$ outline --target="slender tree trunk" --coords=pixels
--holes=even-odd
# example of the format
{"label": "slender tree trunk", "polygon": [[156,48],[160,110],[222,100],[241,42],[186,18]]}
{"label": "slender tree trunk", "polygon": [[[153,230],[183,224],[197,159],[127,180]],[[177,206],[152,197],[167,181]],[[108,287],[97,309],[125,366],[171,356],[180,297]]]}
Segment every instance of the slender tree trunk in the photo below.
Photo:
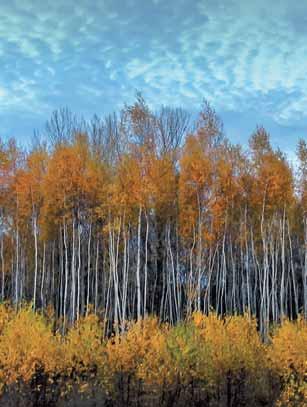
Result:
{"label": "slender tree trunk", "polygon": [[37,218],[35,214],[34,216],[33,222],[34,224],[34,243],[35,247],[34,270],[34,284],[33,301],[33,305],[34,311],[36,308],[36,298],[37,284],[38,264],[38,252],[37,225]]}
{"label": "slender tree trunk", "polygon": [[98,304],[98,276],[99,258],[99,237],[97,236],[96,248],[96,252],[95,269],[95,291],[94,306],[95,314],[97,314]]}
{"label": "slender tree trunk", "polygon": [[63,238],[65,262],[65,274],[64,293],[63,312],[63,330],[65,333],[66,321],[66,313],[67,305],[68,285],[68,256],[67,237],[67,231],[66,222],[64,218],[63,223]]}
{"label": "slender tree trunk", "polygon": [[19,227],[17,223],[16,232],[16,259],[15,278],[15,303],[16,307],[18,307],[19,297],[19,250],[20,252],[19,243]]}
{"label": "slender tree trunk", "polygon": [[87,316],[89,312],[90,300],[90,278],[91,260],[91,238],[92,224],[90,221],[89,230],[89,234],[87,250],[87,290],[86,309],[86,314]]}
{"label": "slender tree trunk", "polygon": [[137,245],[137,257],[136,274],[136,278],[137,298],[137,321],[141,320],[142,316],[141,309],[141,291],[140,270],[141,250],[141,223],[142,207],[140,203],[139,207],[138,224]]}
{"label": "slender tree trunk", "polygon": [[5,296],[5,268],[4,251],[4,241],[3,232],[1,235],[1,272],[2,278],[1,295],[1,299],[3,303]]}
{"label": "slender tree trunk", "polygon": [[42,272],[41,289],[41,301],[42,309],[44,309],[44,285],[45,277],[46,259],[46,246],[44,241],[43,248],[43,257]]}
{"label": "slender tree trunk", "polygon": [[284,208],[282,221],[281,230],[281,269],[282,273],[281,275],[280,296],[280,308],[281,320],[285,319],[284,318],[284,294],[285,286],[284,288],[285,282],[285,208]]}
{"label": "slender tree trunk", "polygon": [[80,316],[80,304],[81,284],[81,226],[79,222],[78,226],[77,231],[78,229],[78,260],[77,279],[77,320],[79,320]]}
{"label": "slender tree trunk", "polygon": [[71,303],[72,307],[71,316],[71,320],[73,321],[75,320],[76,312],[76,283],[75,262],[75,218],[73,214],[72,229],[72,245],[71,266],[71,276],[72,280],[71,295]]}
{"label": "slender tree trunk", "polygon": [[146,225],[145,244],[145,251],[144,270],[144,298],[143,302],[144,306],[144,317],[146,317],[147,313],[147,283],[148,275],[147,277],[148,269],[148,246],[149,226],[149,221],[148,216],[146,211],[145,210]]}

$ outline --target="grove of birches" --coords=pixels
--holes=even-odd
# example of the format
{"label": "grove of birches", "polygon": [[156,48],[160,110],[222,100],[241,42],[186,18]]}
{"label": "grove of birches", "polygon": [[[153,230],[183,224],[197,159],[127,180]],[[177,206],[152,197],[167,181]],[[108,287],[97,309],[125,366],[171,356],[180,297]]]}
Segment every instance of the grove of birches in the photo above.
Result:
{"label": "grove of birches", "polygon": [[162,107],[157,111],[152,111],[138,93],[135,102],[104,118],[96,116],[87,121],[64,108],[54,112],[42,132],[33,136],[32,147],[19,146],[14,139],[0,141],[0,406],[32,406],[78,405],[85,399],[94,406],[174,406],[305,406],[307,401],[307,143],[303,135],[297,146],[296,157],[290,162],[285,153],[272,147],[269,133],[258,125],[245,146],[233,144],[226,136],[220,119],[212,107],[205,101],[196,117],[181,108]]}

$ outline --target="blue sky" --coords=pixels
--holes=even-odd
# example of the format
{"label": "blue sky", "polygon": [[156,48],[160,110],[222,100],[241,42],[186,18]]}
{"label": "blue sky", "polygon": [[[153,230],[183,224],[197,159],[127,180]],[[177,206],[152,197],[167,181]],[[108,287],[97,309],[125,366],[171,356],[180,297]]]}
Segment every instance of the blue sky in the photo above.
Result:
{"label": "blue sky", "polygon": [[124,102],[131,103],[138,88],[153,109],[165,104],[184,107],[193,112],[199,108],[204,97],[210,102],[223,119],[226,133],[232,141],[245,143],[256,124],[263,124],[272,135],[272,143],[293,154],[298,137],[307,137],[307,1],[269,0],[96,0],[55,0],[51,1],[14,0],[0,2],[0,116],[2,137],[15,136],[22,142],[32,135],[34,129],[42,129],[46,120],[54,109],[64,106],[87,117],[95,113],[102,115],[121,108]]}

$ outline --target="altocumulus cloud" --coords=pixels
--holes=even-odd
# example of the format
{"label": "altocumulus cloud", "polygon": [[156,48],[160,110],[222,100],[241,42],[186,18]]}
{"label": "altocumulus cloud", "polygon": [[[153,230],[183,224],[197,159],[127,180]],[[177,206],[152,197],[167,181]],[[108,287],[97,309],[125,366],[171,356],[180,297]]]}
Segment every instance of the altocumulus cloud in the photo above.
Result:
{"label": "altocumulus cloud", "polygon": [[269,5],[267,0],[195,0],[143,1],[139,0],[63,1],[16,0],[2,3],[0,9],[0,116],[26,113],[28,117],[33,116],[33,127],[37,126],[36,119],[48,115],[53,109],[68,104],[73,110],[87,114],[108,112],[132,100],[135,89],[141,89],[151,105],[155,107],[161,104],[184,105],[192,110],[198,108],[203,98],[207,98],[219,111],[240,112],[255,110],[264,117],[269,117],[276,123],[283,126],[297,125],[306,121],[307,85],[307,3],[281,0]]}

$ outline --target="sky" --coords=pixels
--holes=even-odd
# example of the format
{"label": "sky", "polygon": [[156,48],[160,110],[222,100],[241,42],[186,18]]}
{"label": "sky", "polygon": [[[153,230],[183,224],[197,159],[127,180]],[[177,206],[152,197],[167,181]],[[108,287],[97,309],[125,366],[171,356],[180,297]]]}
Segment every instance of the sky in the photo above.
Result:
{"label": "sky", "polygon": [[95,114],[104,115],[121,108],[124,104],[133,102],[136,90],[140,90],[153,111],[162,105],[181,106],[192,112],[198,111],[204,99],[208,100],[224,121],[225,133],[234,142],[245,144],[256,125],[264,125],[271,135],[273,145],[278,146],[293,156],[298,138],[307,138],[307,1],[278,0],[127,0],[44,0],[1,0],[0,5],[0,137],[15,137],[22,143],[31,137],[34,129],[41,130],[54,109],[65,107],[88,118]]}

